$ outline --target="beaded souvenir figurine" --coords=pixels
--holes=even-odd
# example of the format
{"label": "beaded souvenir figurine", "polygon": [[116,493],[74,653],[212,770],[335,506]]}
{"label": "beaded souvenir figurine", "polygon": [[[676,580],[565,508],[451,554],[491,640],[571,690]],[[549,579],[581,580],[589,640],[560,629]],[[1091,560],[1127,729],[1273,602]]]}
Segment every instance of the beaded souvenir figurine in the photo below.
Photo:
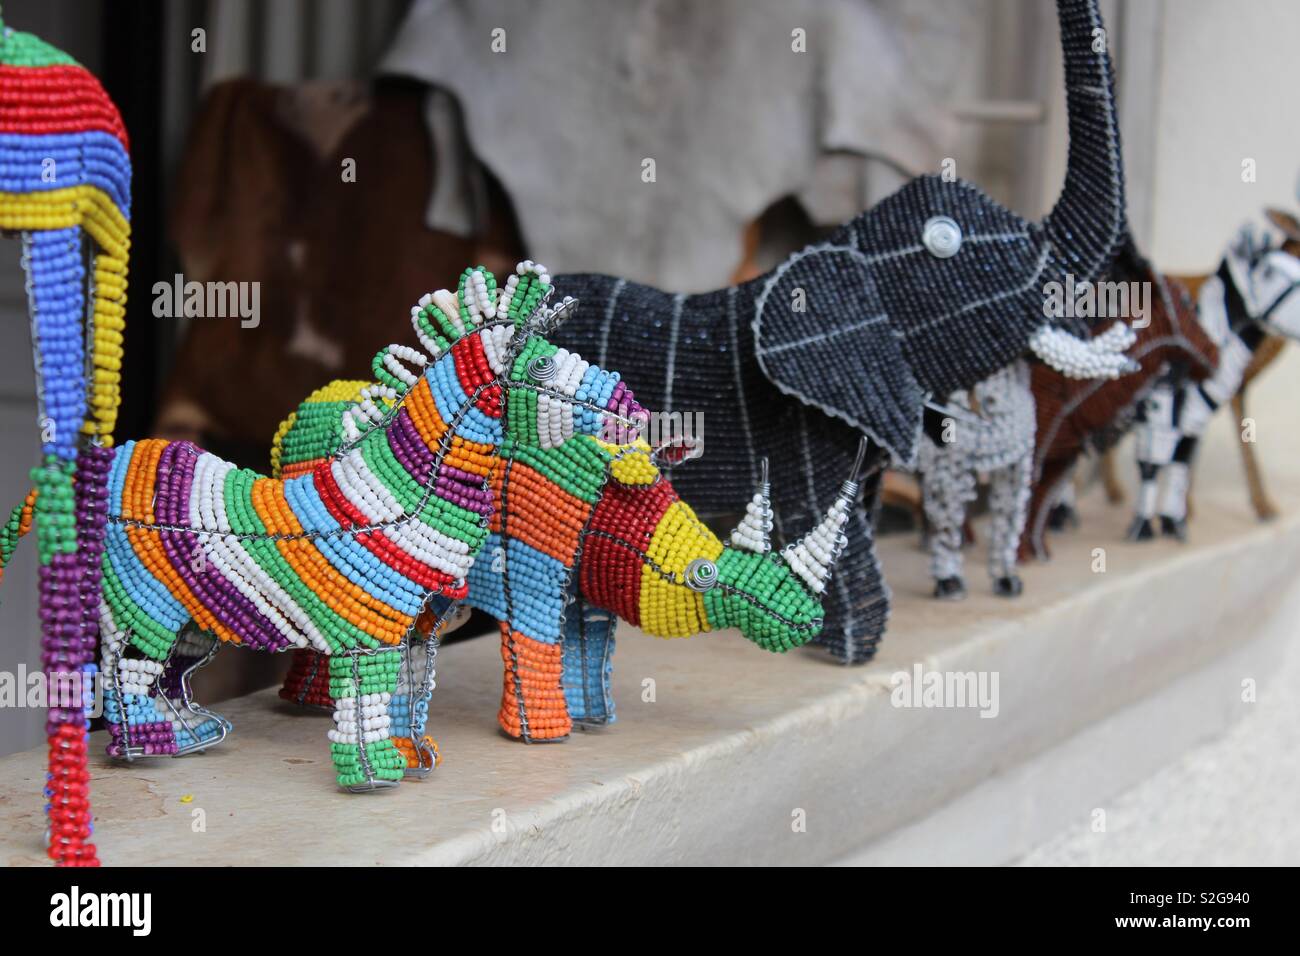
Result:
{"label": "beaded souvenir figurine", "polygon": [[67,55],[29,34],[13,31],[0,22],[0,231],[21,238],[35,361],[43,459],[31,474],[38,493],[0,532],[0,560],[7,559],[17,535],[34,522],[38,540],[42,662],[51,690],[46,730],[49,740],[47,799],[49,857],[62,865],[96,865],[86,759],[88,718],[84,704],[96,672],[94,658],[107,477],[119,397],[128,256],[131,173],[127,136],[118,112],[96,79]]}
{"label": "beaded souvenir figurine", "polygon": [[1049,557],[1046,533],[1056,512],[1058,521],[1069,520],[1067,499],[1072,489],[1071,477],[1081,454],[1107,454],[1132,427],[1148,395],[1161,383],[1170,388],[1185,382],[1194,386],[1213,372],[1218,363],[1218,349],[1199,323],[1194,302],[1180,283],[1155,271],[1129,239],[1117,257],[1106,279],[1123,284],[1144,283],[1152,290],[1145,323],[1132,328],[1137,341],[1126,353],[1139,369],[1115,381],[1078,381],[1046,365],[1034,365],[1030,381],[1036,412],[1036,432],[1033,465],[1033,484],[1025,527],[1019,548],[1020,559]]}
{"label": "beaded souvenir figurine", "polygon": [[[957,599],[965,596],[961,549],[966,534],[966,509],[976,496],[979,475],[987,474],[990,485],[989,509],[992,517],[988,564],[995,595],[1018,597],[1024,588],[1016,570],[1018,548],[1026,520],[1030,494],[1035,432],[1035,408],[1028,364],[1022,360],[989,376],[970,391],[953,391],[946,407],[929,405],[923,414],[928,441],[919,442],[919,472],[936,598]],[[1114,379],[1137,370],[1137,364],[1122,354],[1136,341],[1133,331],[1123,322],[1116,322],[1084,347],[1079,340],[1056,329],[1039,334],[1037,351],[1045,366],[1066,380]],[[953,417],[944,413],[959,408],[967,409]]]}
{"label": "beaded souvenir figurine", "polygon": [[1154,537],[1153,521],[1158,514],[1162,534],[1185,538],[1190,472],[1200,437],[1218,407],[1237,396],[1253,359],[1270,334],[1293,339],[1300,338],[1300,246],[1272,216],[1263,229],[1250,222],[1241,228],[1227,249],[1216,273],[1201,285],[1196,305],[1200,324],[1218,348],[1218,363],[1212,374],[1197,382],[1162,381],[1138,411],[1137,450],[1140,484],[1135,514],[1127,536],[1134,541]]}
{"label": "beaded souvenir figurine", "polygon": [[[427,613],[436,634],[474,583],[483,604],[500,617],[505,668],[501,724],[527,741],[559,738],[569,731],[563,676],[566,653],[574,656],[574,674],[609,655],[608,633],[586,632],[587,616],[574,613],[565,629],[564,603],[579,547],[605,557],[592,563],[608,574],[587,586],[652,633],[673,636],[733,625],[767,648],[779,651],[811,639],[822,622],[818,595],[832,571],[855,486],[849,485],[818,526],[779,555],[763,552],[751,521],[737,532],[741,547],[723,548],[659,477],[635,431],[645,415],[620,378],[550,344],[545,337],[576,305],[546,306],[551,284],[543,267],[527,262],[502,287],[481,267],[464,272],[458,292],[435,291],[413,309],[414,329],[431,358],[411,347],[389,346],[374,361],[379,380],[332,420],[303,415],[286,433],[277,460],[283,478],[264,478],[183,442],[148,440],[125,444],[110,460],[108,539],[100,617],[111,754],[129,759],[194,752],[221,741],[229,725],[193,702],[187,675],[210,656],[211,637],[271,651],[308,647],[325,655],[335,722],[330,746],[340,785],[354,791],[380,789],[436,766],[436,754],[423,732],[433,677],[432,654],[410,648],[418,616]],[[333,451],[306,464],[291,454],[296,442],[320,446]],[[607,694],[601,680],[582,686]]]}
{"label": "beaded souvenir figurine", "polygon": [[988,567],[995,594],[1007,597],[1018,596],[1024,588],[1016,570],[1016,551],[1024,524],[1030,490],[1034,429],[1034,404],[1029,388],[1029,367],[1022,360],[978,383],[969,393],[957,391],[948,397],[949,405],[969,409],[971,414],[946,420],[940,442],[920,442],[919,472],[936,598],[951,599],[965,597],[962,550],[967,507],[976,499],[979,474],[986,473],[990,484],[989,508],[991,515]]}
{"label": "beaded souvenir figurine", "polygon": [[[808,540],[783,551],[784,561],[772,560],[770,489],[764,477],[726,546],[697,520],[658,468],[655,451],[642,439],[616,445],[585,436],[586,454],[571,457],[564,471],[540,456],[517,458],[492,481],[493,505],[491,535],[469,573],[468,603],[493,615],[501,623],[504,652],[551,658],[547,666],[562,670],[562,698],[552,686],[524,694],[522,704],[508,674],[500,717],[505,732],[527,740],[555,739],[568,733],[572,722],[606,725],[615,719],[610,682],[616,618],[622,618],[656,636],[681,636],[733,626],[765,649],[781,652],[808,641],[821,621],[816,597],[825,589],[838,548],[837,536],[857,493],[857,481],[846,481],[827,518]],[[336,449],[348,409],[383,390],[384,384],[339,380],[312,394],[281,426],[271,447],[273,472],[290,475],[313,469]],[[317,652],[299,649],[281,692],[283,698],[306,706],[329,706],[326,670]],[[576,563],[578,572],[567,601],[557,583],[567,581]],[[509,634],[511,614],[520,619],[518,635]],[[374,369],[382,378],[388,375],[379,358]]]}
{"label": "beaded souvenir figurine", "polygon": [[[698,411],[729,426],[715,430],[704,457],[673,478],[706,518],[719,518],[728,510],[727,492],[738,474],[757,482],[756,463],[766,455],[772,462],[778,521],[813,522],[818,504],[847,472],[862,435],[872,439],[872,466],[891,455],[898,467],[915,468],[925,398],[968,388],[1031,351],[1049,350],[1066,331],[1080,336],[1089,330],[1081,321],[1056,329],[1043,313],[1047,284],[1093,282],[1104,274],[1125,231],[1125,202],[1111,68],[1096,0],[1058,0],[1069,113],[1069,155],[1063,191],[1056,206],[1041,223],[1031,223],[993,202],[971,183],[921,176],[838,230],[825,242],[798,253],[768,274],[737,286],[695,295],[673,294],[620,279],[595,275],[560,276],[556,287],[583,300],[585,312],[565,329],[566,341],[597,343],[597,355],[635,373],[645,398],[656,409]],[[865,508],[855,508],[847,526],[848,546],[826,601],[827,624],[819,638],[841,662],[859,663],[872,657],[886,624],[889,598],[875,554],[870,518],[879,485],[879,468],[865,487]],[[1114,354],[1116,370],[1127,361]]]}

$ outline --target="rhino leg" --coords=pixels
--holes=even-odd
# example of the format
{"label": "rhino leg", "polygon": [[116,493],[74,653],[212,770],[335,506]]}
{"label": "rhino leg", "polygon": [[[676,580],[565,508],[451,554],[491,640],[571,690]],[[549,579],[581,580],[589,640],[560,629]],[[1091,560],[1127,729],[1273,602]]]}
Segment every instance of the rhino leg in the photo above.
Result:
{"label": "rhino leg", "polygon": [[568,608],[563,643],[563,688],[570,716],[576,722],[583,725],[602,725],[614,722],[615,714],[611,683],[616,617],[608,611],[593,607],[578,599]]}

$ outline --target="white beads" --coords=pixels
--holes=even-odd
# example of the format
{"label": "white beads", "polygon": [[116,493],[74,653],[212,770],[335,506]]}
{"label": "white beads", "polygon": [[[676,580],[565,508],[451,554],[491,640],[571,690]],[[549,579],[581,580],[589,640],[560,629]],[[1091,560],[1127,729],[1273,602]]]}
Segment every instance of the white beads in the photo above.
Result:
{"label": "white beads", "polygon": [[1123,322],[1117,322],[1103,334],[1088,340],[1082,340],[1062,330],[1046,324],[1039,328],[1029,340],[1029,347],[1041,360],[1065,376],[1076,379],[1100,378],[1114,379],[1133,369],[1135,363],[1122,353],[1136,341],[1136,335]]}
{"label": "white beads", "polygon": [[337,743],[354,744],[359,741],[366,744],[389,738],[391,731],[391,718],[389,714],[390,693],[367,694],[356,697],[339,698],[336,702],[336,709],[333,715],[335,726],[328,734],[330,740]]}
{"label": "white beads", "polygon": [[823,519],[816,527],[796,543],[788,546],[780,554],[791,568],[808,586],[816,595],[824,592],[839,554],[847,544],[847,539],[843,532],[848,520],[851,501],[842,493],[832,505]]}
{"label": "white beads", "polygon": [[735,548],[758,553],[766,553],[771,550],[770,533],[774,525],[774,515],[771,507],[769,486],[764,482],[747,505],[745,516],[730,535],[730,545]]}

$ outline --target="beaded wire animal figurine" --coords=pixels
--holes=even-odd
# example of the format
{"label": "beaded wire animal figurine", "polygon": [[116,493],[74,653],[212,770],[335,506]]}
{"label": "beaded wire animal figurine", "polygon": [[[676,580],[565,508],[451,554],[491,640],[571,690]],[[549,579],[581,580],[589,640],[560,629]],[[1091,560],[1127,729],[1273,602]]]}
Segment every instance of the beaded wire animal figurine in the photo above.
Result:
{"label": "beaded wire animal figurine", "polygon": [[[503,727],[526,740],[552,739],[568,732],[561,637],[569,575],[583,542],[632,553],[636,566],[603,583],[623,599],[640,587],[639,622],[654,634],[675,635],[735,625],[763,645],[780,650],[813,637],[822,617],[816,594],[830,574],[852,497],[837,501],[822,524],[778,556],[721,546],[658,478],[644,444],[626,445],[645,416],[620,378],[552,345],[544,338],[575,305],[545,306],[550,281],[542,267],[523,262],[503,288],[483,269],[466,270],[458,294],[436,291],[412,311],[417,334],[433,359],[403,346],[389,346],[374,361],[380,380],[339,415],[325,445],[333,451],[306,466],[278,457],[282,478],[263,478],[182,442],[151,440],[126,444],[114,458],[110,480],[110,531],[101,617],[112,754],[130,759],[203,750],[222,740],[229,725],[192,702],[187,674],[210,657],[210,637],[273,651],[309,647],[325,655],[334,714],[331,750],[340,785],[352,791],[380,789],[436,766],[436,754],[423,732],[433,677],[432,654],[411,649],[419,615],[429,612],[435,634],[467,594],[472,565],[486,546],[501,566],[474,575],[484,602],[502,621]],[[654,495],[621,494],[622,484],[658,486]],[[319,422],[304,416],[300,426],[313,444]],[[603,487],[610,471],[620,487]]]}
{"label": "beaded wire animal figurine", "polygon": [[[1026,520],[1030,496],[1035,430],[1035,408],[1028,364],[1021,360],[979,382],[970,392],[957,391],[948,396],[947,410],[960,416],[960,421],[937,406],[926,407],[926,434],[932,440],[919,442],[919,471],[936,598],[957,600],[966,594],[962,571],[967,506],[976,498],[979,475],[989,476],[991,525],[988,566],[995,594],[1005,597],[1020,596],[1024,585],[1016,572],[1017,552]],[[1068,380],[1115,379],[1139,367],[1121,354],[1135,342],[1135,334],[1122,322],[1115,323],[1083,349],[1074,337],[1054,331],[1044,337],[1040,350],[1046,367]]]}
{"label": "beaded wire animal figurine", "polygon": [[1022,360],[978,383],[969,395],[959,390],[948,397],[949,406],[970,409],[971,414],[945,422],[940,442],[920,442],[919,467],[935,597],[946,599],[965,597],[966,589],[962,575],[965,520],[968,506],[977,496],[978,475],[987,473],[990,486],[989,508],[991,515],[988,567],[995,594],[1008,597],[1020,595],[1023,585],[1016,571],[1016,552],[1029,500],[1034,432],[1034,404],[1029,388],[1030,369]]}
{"label": "beaded wire animal figurine", "polygon": [[[841,545],[840,533],[858,491],[857,480],[846,481],[826,518],[804,542],[787,548],[778,559],[772,552],[770,491],[765,476],[725,545],[698,521],[657,466],[658,454],[642,439],[615,445],[592,437],[579,439],[590,453],[571,459],[579,467],[564,474],[539,457],[516,459],[493,480],[492,533],[470,571],[467,603],[496,616],[502,629],[503,652],[550,657],[548,666],[561,668],[563,697],[554,695],[554,685],[520,699],[508,679],[504,692],[500,721],[507,734],[532,741],[562,738],[574,721],[587,725],[612,723],[616,717],[610,683],[617,616],[654,635],[674,637],[733,627],[767,650],[783,651],[806,642],[820,626],[821,610],[816,598],[825,588]],[[334,382],[309,397],[280,427],[272,446],[273,470],[289,475],[310,469],[336,449],[341,418],[351,406],[384,387],[376,382]],[[280,696],[306,706],[327,705],[323,665],[316,652],[298,650]],[[530,608],[513,635],[509,624],[513,608]],[[555,583],[568,580],[577,565],[567,596]]]}
{"label": "beaded wire animal figurine", "polygon": [[[1199,323],[1194,302],[1180,283],[1155,271],[1128,240],[1106,276],[1109,281],[1127,284],[1144,283],[1152,290],[1145,324],[1138,323],[1133,329],[1137,341],[1126,353],[1139,369],[1114,381],[1073,379],[1046,365],[1034,365],[1030,377],[1036,413],[1033,483],[1027,520],[1019,548],[1020,560],[1049,558],[1046,534],[1056,508],[1066,509],[1064,498],[1072,489],[1071,476],[1082,454],[1107,454],[1133,426],[1142,402],[1158,382],[1199,382],[1215,370],[1219,351]],[[1068,511],[1055,511],[1068,521]]]}
{"label": "beaded wire animal figurine", "polygon": [[1129,540],[1145,540],[1155,536],[1153,521],[1158,514],[1162,534],[1185,539],[1191,468],[1201,436],[1218,407],[1236,396],[1255,355],[1270,334],[1300,339],[1300,262],[1284,231],[1271,219],[1265,229],[1247,222],[1232,240],[1215,274],[1200,286],[1197,307],[1200,324],[1218,348],[1218,363],[1213,373],[1199,382],[1161,382],[1138,411],[1137,452],[1140,486],[1134,516],[1128,532]]}
{"label": "beaded wire animal figurine", "polygon": [[18,534],[35,525],[38,540],[42,663],[51,692],[47,724],[49,759],[46,798],[48,853],[59,865],[97,865],[87,771],[87,699],[92,691],[100,568],[104,542],[106,480],[119,401],[129,239],[131,172],[127,135],[118,112],[96,79],[70,57],[32,35],[9,29],[0,19],[0,232],[21,238],[36,376],[42,458],[31,474],[38,493],[0,529],[0,563],[8,558]]}
{"label": "beaded wire animal figurine", "polygon": [[[836,231],[827,241],[796,254],[768,274],[737,286],[694,295],[670,293],[610,276],[560,275],[556,287],[583,300],[584,312],[564,330],[565,341],[597,343],[597,355],[635,372],[644,401],[662,411],[695,410],[733,425],[710,441],[703,459],[673,478],[708,520],[727,513],[726,490],[739,474],[757,482],[757,461],[771,459],[778,521],[814,521],[821,501],[849,469],[862,435],[872,439],[871,468],[891,457],[899,467],[914,468],[925,399],[968,388],[1026,354],[1054,349],[1066,333],[1084,334],[1086,323],[1054,323],[1044,315],[1044,287],[1051,282],[1090,282],[1102,277],[1125,231],[1125,201],[1111,68],[1096,0],[1058,0],[1069,119],[1069,155],[1063,191],[1053,211],[1040,223],[1029,222],[994,202],[971,183],[934,176],[920,177]],[[870,660],[885,628],[889,598],[875,554],[871,519],[880,479],[876,469],[847,527],[849,543],[826,601],[827,623],[819,639],[843,663]]]}

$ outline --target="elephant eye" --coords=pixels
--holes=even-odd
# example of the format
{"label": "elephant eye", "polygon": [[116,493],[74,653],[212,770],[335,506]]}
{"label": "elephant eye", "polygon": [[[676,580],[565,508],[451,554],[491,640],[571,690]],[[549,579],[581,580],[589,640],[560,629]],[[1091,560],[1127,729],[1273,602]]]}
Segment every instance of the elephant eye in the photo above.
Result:
{"label": "elephant eye", "polygon": [[528,374],[536,381],[543,384],[550,383],[558,376],[558,366],[550,356],[538,356],[530,361],[527,366]]}
{"label": "elephant eye", "polygon": [[929,252],[937,258],[949,258],[957,254],[962,244],[962,230],[956,221],[946,216],[934,216],[924,224],[922,232],[922,243]]}
{"label": "elephant eye", "polygon": [[716,564],[712,561],[703,558],[693,560],[686,566],[684,574],[685,582],[691,589],[702,592],[710,590],[718,583],[718,573]]}

